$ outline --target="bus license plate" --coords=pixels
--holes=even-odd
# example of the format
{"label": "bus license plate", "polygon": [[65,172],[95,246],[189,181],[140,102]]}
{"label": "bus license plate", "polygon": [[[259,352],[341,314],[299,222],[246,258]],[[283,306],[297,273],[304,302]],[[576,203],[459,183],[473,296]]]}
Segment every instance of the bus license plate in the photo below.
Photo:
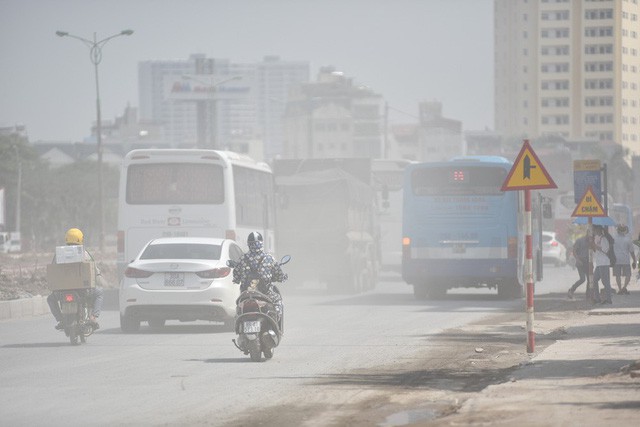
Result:
{"label": "bus license plate", "polygon": [[243,324],[243,332],[246,333],[259,333],[260,331],[260,321],[244,321]]}
{"label": "bus license plate", "polygon": [[184,285],[184,273],[180,272],[166,272],[165,275],[164,285],[168,287],[183,287]]}
{"label": "bus license plate", "polygon": [[453,247],[453,252],[456,253],[464,253],[466,252],[466,248],[464,244],[454,244]]}

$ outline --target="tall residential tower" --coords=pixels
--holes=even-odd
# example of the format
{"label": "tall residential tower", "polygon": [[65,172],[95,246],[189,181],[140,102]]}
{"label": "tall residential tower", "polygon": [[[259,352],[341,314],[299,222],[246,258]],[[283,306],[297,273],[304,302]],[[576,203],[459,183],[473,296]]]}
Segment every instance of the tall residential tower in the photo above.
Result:
{"label": "tall residential tower", "polygon": [[639,155],[640,151],[640,12],[639,0],[494,0],[495,36],[495,129],[505,136],[535,138],[546,135],[555,135],[570,139],[587,139],[617,143]]}

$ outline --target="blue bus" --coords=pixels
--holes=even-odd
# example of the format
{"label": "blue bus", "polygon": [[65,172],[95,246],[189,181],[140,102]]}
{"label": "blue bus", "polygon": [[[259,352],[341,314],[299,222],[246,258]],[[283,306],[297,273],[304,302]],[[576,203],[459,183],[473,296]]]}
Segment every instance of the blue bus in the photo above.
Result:
{"label": "blue bus", "polygon": [[[520,298],[525,283],[524,270],[525,256],[524,191],[501,191],[501,187],[512,166],[511,162],[503,157],[491,156],[468,156],[455,158],[448,162],[418,163],[407,166],[404,177],[403,216],[403,245],[402,274],[404,281],[413,286],[415,297],[419,299],[444,296],[448,289],[459,287],[480,287],[497,288],[499,296],[506,298]],[[541,250],[541,196],[532,190],[532,232],[534,267],[533,277],[539,281],[542,275]]]}

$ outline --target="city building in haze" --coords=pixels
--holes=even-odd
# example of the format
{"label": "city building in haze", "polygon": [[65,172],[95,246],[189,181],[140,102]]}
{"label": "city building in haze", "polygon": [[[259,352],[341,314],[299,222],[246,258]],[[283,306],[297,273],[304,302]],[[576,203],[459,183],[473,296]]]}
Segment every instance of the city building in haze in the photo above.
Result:
{"label": "city building in haze", "polygon": [[370,88],[354,84],[353,79],[346,76],[332,67],[322,67],[316,81],[294,87],[288,101],[284,118],[285,137],[284,142],[284,158],[350,158],[357,157],[380,158],[382,150],[383,108],[383,98]]}
{"label": "city building in haze", "polygon": [[268,56],[258,63],[234,63],[227,59],[208,58],[201,54],[193,54],[186,60],[154,60],[140,62],[138,67],[140,105],[139,114],[141,120],[162,126],[164,140],[173,147],[187,148],[192,147],[226,149],[242,152],[255,152],[256,141],[261,141],[262,151],[257,158],[268,160],[281,155],[283,142],[282,119],[291,87],[309,81],[309,63],[302,61],[284,61],[276,56]]}
{"label": "city building in haze", "polygon": [[423,101],[418,104],[418,123],[402,124],[392,126],[391,150],[398,158],[417,161],[445,161],[457,156],[466,154],[461,121],[444,117],[442,110],[442,103],[438,101]]}
{"label": "city building in haze", "polygon": [[536,138],[547,135],[557,135],[569,140],[591,140],[617,143],[634,153],[640,153],[640,5],[638,0],[526,0],[494,0],[495,35],[495,130],[506,137]]}

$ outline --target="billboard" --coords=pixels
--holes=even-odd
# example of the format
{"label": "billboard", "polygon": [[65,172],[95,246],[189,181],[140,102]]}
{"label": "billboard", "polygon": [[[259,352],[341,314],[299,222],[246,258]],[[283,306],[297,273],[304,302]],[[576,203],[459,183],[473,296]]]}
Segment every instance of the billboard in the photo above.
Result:
{"label": "billboard", "polygon": [[601,189],[601,167],[600,160],[574,160],[574,200],[576,204],[580,203],[588,188],[588,187],[592,187],[594,195],[598,202],[602,204]]}
{"label": "billboard", "polygon": [[233,77],[224,76],[220,77],[216,77],[212,75],[186,75],[180,76],[168,75],[163,78],[165,99],[183,101],[229,100],[238,99],[245,99],[251,97],[253,92],[253,84],[244,77],[237,76]]}

